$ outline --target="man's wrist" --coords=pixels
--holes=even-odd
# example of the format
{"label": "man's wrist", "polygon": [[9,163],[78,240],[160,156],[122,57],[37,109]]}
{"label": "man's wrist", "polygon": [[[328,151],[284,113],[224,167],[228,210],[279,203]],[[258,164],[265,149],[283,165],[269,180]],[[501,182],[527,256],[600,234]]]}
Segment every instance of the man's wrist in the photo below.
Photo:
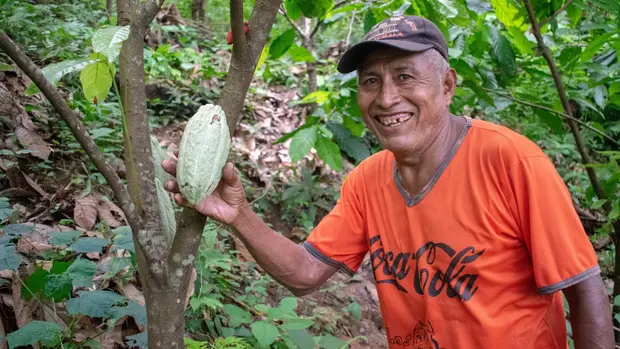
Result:
{"label": "man's wrist", "polygon": [[239,231],[245,224],[246,226],[248,220],[254,212],[252,210],[250,206],[247,202],[245,202],[239,206],[237,215],[230,225],[234,230]]}

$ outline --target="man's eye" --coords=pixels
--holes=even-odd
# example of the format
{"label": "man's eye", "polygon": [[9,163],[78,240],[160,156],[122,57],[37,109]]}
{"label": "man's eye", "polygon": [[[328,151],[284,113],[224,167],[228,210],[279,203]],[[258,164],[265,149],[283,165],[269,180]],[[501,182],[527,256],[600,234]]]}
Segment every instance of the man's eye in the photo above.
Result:
{"label": "man's eye", "polygon": [[366,85],[373,84],[377,83],[378,80],[375,78],[369,78],[365,80],[364,84]]}
{"label": "man's eye", "polygon": [[402,74],[400,75],[399,76],[399,80],[406,80],[411,79],[411,76],[406,74]]}

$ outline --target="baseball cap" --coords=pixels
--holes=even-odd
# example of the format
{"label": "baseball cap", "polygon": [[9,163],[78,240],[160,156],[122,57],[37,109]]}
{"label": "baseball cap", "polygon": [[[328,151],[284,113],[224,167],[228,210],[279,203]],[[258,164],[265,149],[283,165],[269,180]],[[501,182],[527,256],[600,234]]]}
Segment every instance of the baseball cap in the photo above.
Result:
{"label": "baseball cap", "polygon": [[448,61],[448,47],[445,39],[442,33],[434,23],[424,17],[399,15],[388,18],[375,25],[363,38],[361,42],[350,47],[343,55],[338,64],[338,72],[345,74],[357,70],[358,65],[365,56],[374,49],[381,45],[398,48],[410,52],[421,52],[432,48],[437,50]]}

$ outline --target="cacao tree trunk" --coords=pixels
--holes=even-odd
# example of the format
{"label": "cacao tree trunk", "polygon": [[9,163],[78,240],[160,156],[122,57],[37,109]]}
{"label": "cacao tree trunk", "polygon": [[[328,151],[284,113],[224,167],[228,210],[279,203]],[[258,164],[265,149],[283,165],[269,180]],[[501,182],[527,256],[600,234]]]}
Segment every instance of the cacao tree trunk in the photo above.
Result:
{"label": "cacao tree trunk", "polygon": [[106,9],[109,15],[110,13],[111,15],[113,8],[113,0],[106,0]]}

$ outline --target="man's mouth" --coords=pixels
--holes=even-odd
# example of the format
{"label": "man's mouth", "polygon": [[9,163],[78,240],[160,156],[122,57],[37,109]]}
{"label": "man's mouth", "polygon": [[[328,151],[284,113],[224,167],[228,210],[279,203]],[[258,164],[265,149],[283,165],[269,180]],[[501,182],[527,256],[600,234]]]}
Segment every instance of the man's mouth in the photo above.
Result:
{"label": "man's mouth", "polygon": [[398,114],[383,115],[379,115],[374,118],[382,125],[386,127],[394,127],[399,126],[403,124],[411,118],[414,115],[410,113],[396,113]]}

